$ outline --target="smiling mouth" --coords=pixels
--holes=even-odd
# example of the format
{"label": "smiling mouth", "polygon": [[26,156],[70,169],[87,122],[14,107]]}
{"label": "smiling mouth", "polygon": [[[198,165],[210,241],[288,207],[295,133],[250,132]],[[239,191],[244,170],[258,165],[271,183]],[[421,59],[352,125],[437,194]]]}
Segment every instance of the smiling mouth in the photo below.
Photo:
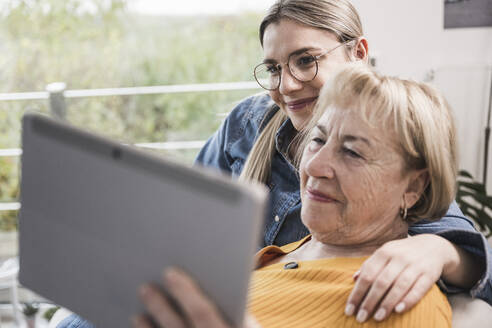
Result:
{"label": "smiling mouth", "polygon": [[316,101],[318,97],[310,97],[312,98],[307,98],[299,100],[286,103],[289,110],[293,111],[297,111],[302,109],[312,104]]}
{"label": "smiling mouth", "polygon": [[308,187],[305,192],[308,198],[315,201],[326,203],[332,203],[337,202],[337,200],[327,195],[313,189],[309,189]]}

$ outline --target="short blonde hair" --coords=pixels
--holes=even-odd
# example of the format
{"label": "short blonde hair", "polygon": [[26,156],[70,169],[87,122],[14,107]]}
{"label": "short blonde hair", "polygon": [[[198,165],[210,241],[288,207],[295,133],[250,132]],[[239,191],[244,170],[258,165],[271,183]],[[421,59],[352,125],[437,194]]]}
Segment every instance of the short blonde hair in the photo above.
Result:
{"label": "short blonde hair", "polygon": [[[417,169],[427,169],[429,178],[428,183],[420,199],[412,208],[408,209],[407,219],[411,222],[416,222],[422,219],[437,220],[444,216],[455,197],[457,172],[457,156],[456,133],[454,121],[449,105],[439,92],[427,84],[393,77],[380,75],[366,65],[362,64],[348,64],[337,73],[324,85],[314,110],[314,114],[305,133],[300,137],[304,145],[307,141],[308,130],[315,125],[325,110],[331,106],[346,108],[350,106],[357,106],[363,118],[371,125],[386,128],[391,128],[396,132],[402,155],[406,164],[404,170]],[[297,162],[301,158],[303,146],[298,153]]]}

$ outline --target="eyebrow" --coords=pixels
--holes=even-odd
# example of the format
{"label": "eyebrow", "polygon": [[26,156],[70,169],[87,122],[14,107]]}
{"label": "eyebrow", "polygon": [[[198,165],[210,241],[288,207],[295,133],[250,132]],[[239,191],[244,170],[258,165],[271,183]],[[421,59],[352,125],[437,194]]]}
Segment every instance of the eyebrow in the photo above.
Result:
{"label": "eyebrow", "polygon": [[319,130],[325,135],[326,135],[326,130],[324,126],[319,124],[318,124],[314,127]]}
{"label": "eyebrow", "polygon": [[341,139],[342,139],[342,142],[349,141],[347,142],[361,141],[365,143],[369,146],[371,146],[371,144],[369,140],[365,138],[360,136],[348,135],[343,135]]}
{"label": "eyebrow", "polygon": [[[319,48],[309,47],[304,47],[297,50],[296,50],[289,54],[289,57],[293,55],[297,55],[310,50],[316,50]],[[273,59],[265,59],[264,58],[263,63],[267,64],[272,63],[277,63],[277,61]]]}
{"label": "eyebrow", "polygon": [[[367,138],[359,136],[346,134],[344,135],[342,135],[340,139],[344,142],[349,141],[347,142],[361,141],[365,143],[369,146],[371,146],[371,143]],[[315,128],[319,130],[325,135],[327,135],[326,128],[322,125],[316,125]]]}

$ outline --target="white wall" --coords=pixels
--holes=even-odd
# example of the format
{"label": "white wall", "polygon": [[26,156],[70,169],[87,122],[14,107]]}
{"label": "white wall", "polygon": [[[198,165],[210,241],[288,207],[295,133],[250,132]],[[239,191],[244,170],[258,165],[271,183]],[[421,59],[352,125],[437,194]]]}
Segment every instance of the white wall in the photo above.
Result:
{"label": "white wall", "polygon": [[[442,91],[453,108],[457,122],[460,151],[460,165],[480,180],[482,176],[483,144],[492,69],[492,27],[457,29],[444,29],[444,0],[352,0],[353,3],[359,11],[366,35],[369,41],[369,52],[376,57],[378,70],[383,73],[419,80],[423,80],[429,77],[428,72],[433,69],[435,73],[432,83]],[[489,148],[489,156],[487,189],[492,192],[492,147]]]}

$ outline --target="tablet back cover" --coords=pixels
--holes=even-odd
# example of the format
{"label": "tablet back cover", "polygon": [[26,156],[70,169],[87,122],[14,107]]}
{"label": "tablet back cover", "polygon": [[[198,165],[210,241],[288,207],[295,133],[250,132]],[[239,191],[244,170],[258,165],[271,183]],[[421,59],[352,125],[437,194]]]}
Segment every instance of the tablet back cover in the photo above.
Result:
{"label": "tablet back cover", "polygon": [[160,284],[163,269],[169,265],[180,267],[196,278],[203,289],[215,302],[231,324],[238,326],[242,324],[250,272],[253,267],[253,255],[258,245],[261,222],[264,218],[266,191],[258,186],[245,186],[198,168],[188,168],[38,115],[30,114],[24,116],[21,194],[21,209],[19,223],[20,282],[40,295],[77,313],[100,327],[130,327],[129,317],[144,310],[137,296],[137,287],[145,281]]}

